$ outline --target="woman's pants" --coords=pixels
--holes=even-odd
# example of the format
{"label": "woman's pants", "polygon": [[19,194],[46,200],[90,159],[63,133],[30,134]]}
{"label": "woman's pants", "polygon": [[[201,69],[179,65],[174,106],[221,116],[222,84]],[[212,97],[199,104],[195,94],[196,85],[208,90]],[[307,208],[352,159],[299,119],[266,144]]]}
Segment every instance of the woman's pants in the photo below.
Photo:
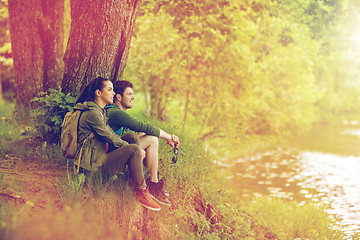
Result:
{"label": "woman's pants", "polygon": [[126,165],[128,165],[128,169],[130,174],[130,177],[134,183],[136,188],[144,189],[146,186],[143,170],[143,165],[142,150],[139,146],[139,137],[133,133],[129,133],[121,138],[131,144],[117,148],[109,153],[108,153],[103,166],[103,170],[108,171],[113,174],[116,174],[126,169]]}

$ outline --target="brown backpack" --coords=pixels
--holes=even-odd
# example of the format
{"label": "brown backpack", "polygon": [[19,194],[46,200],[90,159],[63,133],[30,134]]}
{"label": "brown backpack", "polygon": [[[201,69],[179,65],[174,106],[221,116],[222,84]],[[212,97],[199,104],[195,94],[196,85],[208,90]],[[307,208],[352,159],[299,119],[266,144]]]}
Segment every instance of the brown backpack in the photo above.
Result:
{"label": "brown backpack", "polygon": [[[80,117],[83,111],[79,110],[73,110],[73,111],[66,113],[65,117],[64,117],[62,129],[61,134],[61,150],[64,157],[72,159],[75,158],[76,152],[79,147],[82,143],[78,143],[77,135],[78,129],[78,125]],[[83,142],[83,143],[87,140],[95,136],[96,135],[92,132]]]}

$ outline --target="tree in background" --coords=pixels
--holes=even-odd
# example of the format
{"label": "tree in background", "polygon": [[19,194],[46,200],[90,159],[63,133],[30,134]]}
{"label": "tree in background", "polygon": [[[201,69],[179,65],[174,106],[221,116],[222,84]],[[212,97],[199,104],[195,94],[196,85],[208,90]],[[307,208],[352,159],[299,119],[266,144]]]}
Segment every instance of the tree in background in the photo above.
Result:
{"label": "tree in background", "polygon": [[320,51],[320,58],[316,65],[316,75],[317,85],[321,92],[321,97],[315,104],[321,109],[320,114],[320,121],[331,121],[335,117],[347,115],[350,116],[360,113],[360,107],[359,103],[360,99],[359,93],[360,89],[360,64],[359,60],[360,54],[360,45],[359,38],[360,34],[359,21],[360,7],[358,1],[327,1],[323,0],[304,5],[304,13],[302,16],[302,21],[309,26],[312,31],[313,37],[321,44]]}
{"label": "tree in background", "polygon": [[64,6],[64,0],[43,0],[45,1],[31,0],[24,1],[16,0],[10,0],[8,5],[9,11],[10,30],[11,38],[12,54],[14,61],[16,92],[16,99],[18,104],[25,106],[29,104],[30,100],[37,96],[38,92],[45,91],[50,88],[59,88],[63,74],[63,28]]}
{"label": "tree in background", "polygon": [[80,91],[81,87],[86,84],[94,78],[100,76],[109,79],[113,81],[121,79],[126,63],[129,52],[130,44],[134,25],[141,0],[109,0],[105,1],[101,0],[86,1],[80,0],[71,0],[71,17],[72,21],[68,43],[64,59],[65,65],[65,69],[64,78],[61,85],[63,93],[76,92]]}
{"label": "tree in background", "polygon": [[313,104],[319,99],[319,92],[316,82],[315,73],[315,66],[318,60],[320,45],[316,40],[312,38],[311,33],[308,27],[299,21],[299,7],[296,2],[292,2],[272,3],[264,1],[258,1],[257,5],[252,5],[251,17],[256,20],[257,31],[251,47],[255,57],[251,71],[253,75],[253,100],[248,104],[253,114],[250,119],[247,132],[258,134],[270,134],[281,135],[306,130],[315,119],[317,110]]}
{"label": "tree in background", "polygon": [[[137,27],[136,36],[133,41],[134,46],[131,53],[130,69],[146,88],[145,92],[150,98],[148,110],[151,105],[151,115],[158,118],[166,118],[165,107],[170,100],[176,100],[180,102],[177,108],[183,114],[177,118],[182,120],[182,125],[186,126],[191,114],[196,114],[205,127],[209,118],[217,108],[213,108],[214,101],[221,99],[221,94],[226,95],[228,91],[239,90],[243,89],[247,82],[246,73],[247,66],[245,61],[240,62],[239,59],[247,59],[249,52],[233,49],[235,39],[239,37],[250,40],[244,30],[235,37],[235,24],[232,19],[233,15],[241,13],[232,7],[228,1],[167,1],[155,2],[145,1]],[[208,116],[203,119],[204,113]]]}
{"label": "tree in background", "polygon": [[190,128],[202,139],[215,138],[220,141],[226,137],[225,142],[232,138],[243,138],[247,135],[272,134],[279,135],[308,126],[314,119],[315,109],[313,105],[317,98],[317,89],[312,66],[318,53],[319,45],[310,36],[308,28],[291,16],[290,6],[270,1],[252,1],[251,3],[234,1],[215,1],[199,0],[197,1],[160,1],[162,3],[144,2],[144,11],[139,18],[130,60],[129,76],[140,79],[139,83],[143,82],[150,97],[152,115],[159,118],[165,112],[165,102],[171,112],[171,105],[177,109],[172,112],[184,127]]}
{"label": "tree in background", "polygon": [[[11,51],[11,47],[9,29],[8,5],[7,1],[1,1],[0,4],[0,101],[3,100],[3,93],[4,89],[3,85],[5,85],[5,77],[7,81],[6,80],[7,85],[10,85],[10,79],[12,75],[13,65],[13,60]],[[8,97],[11,98],[11,96]]]}

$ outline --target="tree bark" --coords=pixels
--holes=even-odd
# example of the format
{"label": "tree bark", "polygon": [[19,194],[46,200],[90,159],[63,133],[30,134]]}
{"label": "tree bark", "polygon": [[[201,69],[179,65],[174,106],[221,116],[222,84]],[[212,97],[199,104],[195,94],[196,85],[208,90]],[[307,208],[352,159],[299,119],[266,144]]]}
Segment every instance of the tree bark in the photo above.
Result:
{"label": "tree bark", "polygon": [[24,1],[18,0],[9,0],[8,6],[9,10],[10,33],[12,46],[12,51],[14,62],[16,93],[17,103],[24,106],[28,106],[31,99],[35,97],[41,91],[45,91],[51,88],[59,88],[63,74],[63,28],[64,6],[64,0],[28,0]]}
{"label": "tree bark", "polygon": [[65,93],[74,92],[79,92],[81,88],[93,79],[97,77],[103,77],[113,81],[121,79],[128,57],[133,29],[141,0],[94,0],[90,1],[76,0],[71,0],[71,14],[72,20],[69,39],[64,59],[65,65],[65,72],[61,90]]}

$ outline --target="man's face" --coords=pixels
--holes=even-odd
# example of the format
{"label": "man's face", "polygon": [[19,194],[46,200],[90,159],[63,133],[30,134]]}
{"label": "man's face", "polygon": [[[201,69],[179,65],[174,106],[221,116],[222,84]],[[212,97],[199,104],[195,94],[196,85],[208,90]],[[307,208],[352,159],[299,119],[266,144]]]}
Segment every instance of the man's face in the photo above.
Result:
{"label": "man's face", "polygon": [[124,109],[128,109],[133,107],[133,100],[135,99],[134,97],[132,88],[128,87],[124,90],[123,96],[121,96],[120,104],[121,104]]}

